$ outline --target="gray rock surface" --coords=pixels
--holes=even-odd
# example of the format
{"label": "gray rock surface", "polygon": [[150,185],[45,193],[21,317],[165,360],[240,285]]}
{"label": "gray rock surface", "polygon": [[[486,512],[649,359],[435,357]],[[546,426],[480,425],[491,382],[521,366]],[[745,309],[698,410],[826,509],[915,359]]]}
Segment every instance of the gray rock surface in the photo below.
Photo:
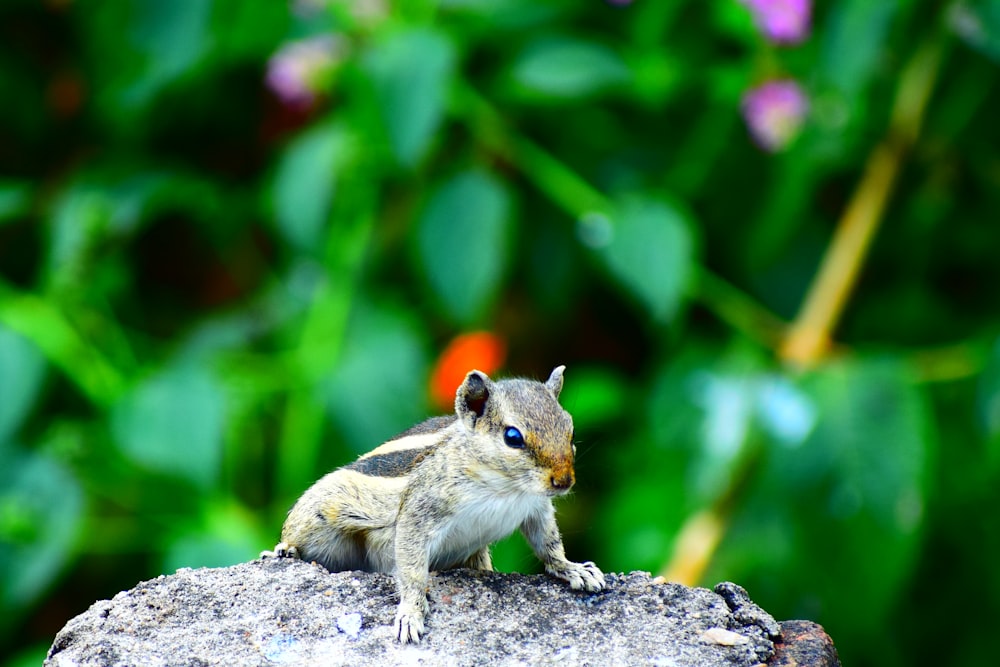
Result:
{"label": "gray rock surface", "polygon": [[101,601],[69,622],[57,636],[44,665],[256,665],[289,664],[357,665],[569,665],[750,666],[770,661],[780,626],[733,584],[721,584],[713,591],[661,582],[644,573],[608,576],[608,589],[594,594],[574,592],[561,582],[548,577],[455,570],[436,574],[431,580],[428,634],[418,646],[401,646],[394,640],[392,626],[397,599],[391,576],[354,572],[330,573],[318,566],[298,561],[272,559],[216,569],[185,570],[142,583],[108,601]]}

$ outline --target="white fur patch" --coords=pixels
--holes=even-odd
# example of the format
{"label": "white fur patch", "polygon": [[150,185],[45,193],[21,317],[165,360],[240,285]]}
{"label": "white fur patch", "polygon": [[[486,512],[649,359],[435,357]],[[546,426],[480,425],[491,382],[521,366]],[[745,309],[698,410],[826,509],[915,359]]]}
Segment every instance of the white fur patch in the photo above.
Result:
{"label": "white fur patch", "polygon": [[519,527],[529,515],[543,514],[550,502],[545,496],[523,494],[485,495],[472,499],[467,498],[460,504],[456,513],[444,520],[435,532],[429,546],[430,565],[432,570],[443,569],[460,564],[479,549],[507,536]]}
{"label": "white fur patch", "polygon": [[422,449],[439,444],[441,441],[441,430],[429,433],[424,433],[412,435],[388,441],[380,445],[374,449],[360,456],[359,459],[363,459],[374,456],[387,454],[398,451],[414,449]]}

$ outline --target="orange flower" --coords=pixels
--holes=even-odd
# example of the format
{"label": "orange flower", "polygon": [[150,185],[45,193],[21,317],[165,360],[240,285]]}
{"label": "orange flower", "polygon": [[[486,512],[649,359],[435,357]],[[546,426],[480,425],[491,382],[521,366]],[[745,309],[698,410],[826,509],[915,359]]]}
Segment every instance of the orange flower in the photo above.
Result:
{"label": "orange flower", "polygon": [[439,356],[432,373],[430,383],[431,398],[436,406],[442,409],[449,409],[453,406],[457,389],[470,370],[477,369],[487,374],[492,374],[502,366],[506,353],[506,343],[498,336],[485,330],[457,335],[447,346]]}

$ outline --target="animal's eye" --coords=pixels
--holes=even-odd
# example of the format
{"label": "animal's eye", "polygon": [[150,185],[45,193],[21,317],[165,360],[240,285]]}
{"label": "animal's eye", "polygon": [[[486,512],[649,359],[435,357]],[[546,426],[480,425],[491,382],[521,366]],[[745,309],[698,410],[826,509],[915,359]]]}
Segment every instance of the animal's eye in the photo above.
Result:
{"label": "animal's eye", "polygon": [[507,427],[504,432],[504,438],[505,444],[513,448],[520,449],[525,447],[525,443],[524,438],[520,430],[515,427]]}

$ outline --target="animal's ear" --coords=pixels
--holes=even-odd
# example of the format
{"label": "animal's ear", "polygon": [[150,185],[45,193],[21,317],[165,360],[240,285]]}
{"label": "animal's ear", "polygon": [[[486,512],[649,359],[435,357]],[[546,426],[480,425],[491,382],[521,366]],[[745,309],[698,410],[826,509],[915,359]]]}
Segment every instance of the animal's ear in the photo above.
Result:
{"label": "animal's ear", "polygon": [[565,365],[560,365],[553,370],[545,384],[546,388],[552,393],[556,399],[559,395],[563,386],[563,373],[565,369]]}
{"label": "animal's ear", "polygon": [[460,418],[470,417],[473,423],[485,413],[490,396],[493,391],[494,384],[486,374],[477,370],[471,370],[456,393],[456,412]]}

